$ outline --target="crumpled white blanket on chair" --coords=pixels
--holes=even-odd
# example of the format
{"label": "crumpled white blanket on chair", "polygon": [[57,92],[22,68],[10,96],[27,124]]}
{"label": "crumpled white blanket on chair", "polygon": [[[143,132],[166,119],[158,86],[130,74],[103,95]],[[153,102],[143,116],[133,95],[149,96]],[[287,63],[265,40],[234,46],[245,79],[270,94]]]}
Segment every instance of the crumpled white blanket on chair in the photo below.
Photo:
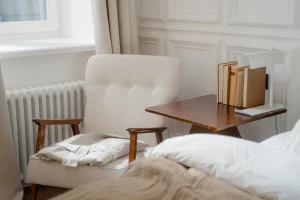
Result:
{"label": "crumpled white blanket on chair", "polygon": [[[104,165],[121,157],[128,155],[129,151],[129,147],[130,143],[128,139],[115,137],[113,138],[109,138],[110,135],[103,135],[102,137],[96,134],[92,133],[88,133],[86,134],[79,134],[59,143],[54,144],[39,151],[36,155],[39,158],[43,160],[49,161],[53,160],[61,162],[63,166],[76,167],[79,165]],[[144,151],[149,145],[145,142],[138,140],[137,147],[137,151]],[[78,141],[82,141],[82,144],[78,144]],[[91,145],[86,145],[92,142],[93,141]]]}

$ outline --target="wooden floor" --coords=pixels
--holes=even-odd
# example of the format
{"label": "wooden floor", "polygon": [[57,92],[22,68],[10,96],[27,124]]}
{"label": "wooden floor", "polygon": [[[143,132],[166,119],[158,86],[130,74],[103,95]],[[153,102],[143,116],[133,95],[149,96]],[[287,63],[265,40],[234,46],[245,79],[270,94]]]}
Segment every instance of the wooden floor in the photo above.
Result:
{"label": "wooden floor", "polygon": [[[37,200],[47,200],[54,197],[59,195],[69,190],[69,189],[60,188],[45,186],[39,186],[38,192],[37,195]],[[30,187],[27,187],[24,189],[24,193],[23,200],[30,200]]]}

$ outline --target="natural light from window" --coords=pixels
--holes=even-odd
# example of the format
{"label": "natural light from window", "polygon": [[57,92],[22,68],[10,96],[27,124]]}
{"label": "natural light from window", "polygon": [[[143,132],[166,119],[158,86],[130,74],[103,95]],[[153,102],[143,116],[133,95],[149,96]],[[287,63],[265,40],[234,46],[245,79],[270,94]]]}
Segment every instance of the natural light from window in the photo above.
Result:
{"label": "natural light from window", "polygon": [[47,20],[47,4],[46,0],[0,0],[0,23],[8,22],[29,21],[40,21]]}
{"label": "natural light from window", "polygon": [[58,15],[58,9],[57,0],[0,0],[0,34],[22,34],[27,33],[50,32],[54,32],[59,30]]}

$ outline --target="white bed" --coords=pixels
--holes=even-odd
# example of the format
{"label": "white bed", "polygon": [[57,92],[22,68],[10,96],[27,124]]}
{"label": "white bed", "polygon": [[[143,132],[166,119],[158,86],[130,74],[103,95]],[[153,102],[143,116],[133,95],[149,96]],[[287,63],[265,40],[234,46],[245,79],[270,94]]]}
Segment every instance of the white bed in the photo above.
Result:
{"label": "white bed", "polygon": [[258,196],[264,199],[289,200],[296,200],[300,199],[300,157],[299,153],[283,151],[279,147],[289,139],[290,133],[284,133],[273,137],[261,143],[253,142],[237,138],[207,134],[195,134],[172,138],[167,140],[155,147],[145,153],[146,157],[153,157],[161,156],[186,166],[198,169],[212,176],[230,183],[239,188],[250,193]]}

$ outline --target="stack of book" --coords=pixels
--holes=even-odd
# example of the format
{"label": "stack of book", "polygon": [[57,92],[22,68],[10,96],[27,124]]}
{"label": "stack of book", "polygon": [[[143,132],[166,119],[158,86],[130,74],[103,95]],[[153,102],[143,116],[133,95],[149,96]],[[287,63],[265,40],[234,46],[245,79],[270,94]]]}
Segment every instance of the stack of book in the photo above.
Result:
{"label": "stack of book", "polygon": [[218,102],[232,106],[248,108],[257,106],[265,104],[265,96],[266,74],[266,67],[252,69],[248,66],[238,66],[238,62],[229,62],[225,63],[220,63],[218,66]]}

